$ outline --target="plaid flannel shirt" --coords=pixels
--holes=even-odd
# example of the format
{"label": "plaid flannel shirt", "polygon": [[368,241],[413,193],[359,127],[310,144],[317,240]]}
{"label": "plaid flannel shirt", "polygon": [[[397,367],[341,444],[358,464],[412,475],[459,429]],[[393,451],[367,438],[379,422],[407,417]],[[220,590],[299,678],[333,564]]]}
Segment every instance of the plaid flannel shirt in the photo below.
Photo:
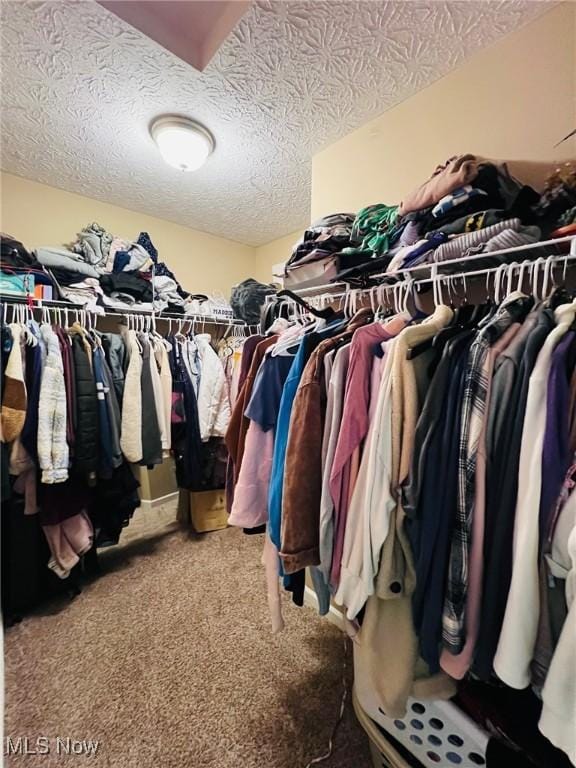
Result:
{"label": "plaid flannel shirt", "polygon": [[467,597],[469,573],[469,556],[471,544],[471,531],[475,492],[475,482],[477,451],[484,418],[488,384],[488,351],[513,322],[526,311],[525,297],[501,307],[487,325],[480,330],[469,351],[461,410],[461,421],[459,439],[458,472],[458,492],[456,516],[453,528],[447,581],[442,621],[443,646],[452,654],[460,654],[465,642],[465,612]]}

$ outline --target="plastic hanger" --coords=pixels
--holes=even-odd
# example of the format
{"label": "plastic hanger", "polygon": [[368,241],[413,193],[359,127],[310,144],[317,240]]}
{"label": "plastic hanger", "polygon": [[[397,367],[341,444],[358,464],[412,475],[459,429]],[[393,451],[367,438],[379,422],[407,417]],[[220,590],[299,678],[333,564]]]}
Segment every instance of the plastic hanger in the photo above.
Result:
{"label": "plastic hanger", "polygon": [[542,297],[539,290],[539,285],[540,269],[544,266],[545,260],[543,257],[539,257],[531,264],[530,271],[530,278],[532,290],[532,294],[537,302],[542,301]]}
{"label": "plastic hanger", "polygon": [[35,347],[38,343],[38,339],[29,326],[34,322],[34,318],[32,312],[28,308],[29,316],[26,321],[23,325],[23,333],[26,346]]}
{"label": "plastic hanger", "polygon": [[[270,353],[274,356],[287,353],[293,348],[297,346],[304,335],[321,330],[327,321],[324,316],[330,310],[330,321],[340,317],[345,319],[350,299],[348,290],[344,296],[344,301],[340,298],[338,313],[330,307],[322,309],[314,306],[300,299],[292,304],[295,312],[293,316],[292,325],[278,331],[280,335],[278,341],[274,345]],[[319,296],[317,301],[334,300],[332,296]],[[309,309],[313,309],[312,315],[317,319],[310,321],[309,316]]]}
{"label": "plastic hanger", "polygon": [[[443,300],[442,287],[446,282],[448,285],[449,276],[441,275],[437,275],[432,279],[433,299],[435,307],[435,314],[439,307],[443,305]],[[433,338],[429,338],[417,344],[413,347],[408,349],[406,353],[406,360],[412,360],[417,358],[433,347],[433,343],[438,333]],[[447,289],[449,294],[449,286]]]}
{"label": "plastic hanger", "polygon": [[314,331],[318,325],[314,322],[303,325],[299,317],[289,326],[281,331],[278,339],[272,348],[270,354],[274,356],[288,353],[290,349],[298,345],[305,334]]}
{"label": "plastic hanger", "polygon": [[182,343],[186,341],[186,336],[182,333],[183,325],[183,321],[178,319],[177,324],[177,328],[178,328],[174,336],[175,339]]}
{"label": "plastic hanger", "polygon": [[324,309],[317,309],[311,305],[302,298],[292,291],[288,289],[283,289],[276,294],[278,298],[287,297],[291,299],[295,303],[305,309],[309,313],[317,317],[327,320],[333,319],[336,314],[332,308],[328,307]]}

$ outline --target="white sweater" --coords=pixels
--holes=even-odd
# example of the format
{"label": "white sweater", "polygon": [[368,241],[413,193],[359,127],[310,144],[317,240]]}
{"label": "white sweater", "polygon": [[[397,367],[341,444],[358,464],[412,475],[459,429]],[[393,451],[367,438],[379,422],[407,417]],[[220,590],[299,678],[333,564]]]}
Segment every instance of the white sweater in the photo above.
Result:
{"label": "white sweater", "polygon": [[142,446],[142,404],[141,387],[142,357],[135,330],[128,330],[126,334],[126,341],[128,345],[130,357],[125,379],[122,408],[121,435],[120,443],[122,451],[129,462],[136,463],[140,461],[143,455]]}
{"label": "white sweater", "polygon": [[576,313],[576,303],[559,306],[555,313],[557,325],[547,337],[537,358],[529,384],[520,455],[518,492],[515,517],[512,576],[503,624],[494,661],[494,669],[502,681],[514,688],[522,689],[530,684],[530,664],[532,660],[537,636],[539,611],[538,549],[539,535],[539,513],[542,476],[542,455],[546,416],[547,384],[553,351],[570,326]]}
{"label": "white sweater", "polygon": [[171,423],[172,401],[172,376],[169,363],[168,350],[165,345],[164,341],[159,341],[155,346],[155,357],[160,370],[160,378],[162,393],[162,398],[164,417],[164,422],[166,430],[165,437],[167,444],[162,446],[169,451],[171,447]]}
{"label": "white sweater", "polygon": [[200,334],[195,337],[201,366],[198,393],[198,411],[201,439],[206,442],[210,437],[223,437],[230,421],[231,411],[228,391],[228,387],[222,362],[210,345],[210,334]]}
{"label": "white sweater", "polygon": [[42,482],[49,484],[64,482],[68,479],[69,449],[66,437],[66,424],[67,416],[66,395],[62,357],[58,339],[49,324],[42,324],[40,331],[47,348],[47,355],[42,372],[39,396],[37,447],[39,464],[42,471]]}

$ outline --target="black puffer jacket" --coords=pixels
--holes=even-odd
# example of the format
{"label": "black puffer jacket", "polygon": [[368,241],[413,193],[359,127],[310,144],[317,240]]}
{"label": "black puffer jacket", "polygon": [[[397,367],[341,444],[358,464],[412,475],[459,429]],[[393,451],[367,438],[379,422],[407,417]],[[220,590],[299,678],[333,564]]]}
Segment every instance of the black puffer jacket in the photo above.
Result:
{"label": "black puffer jacket", "polygon": [[16,240],[9,235],[0,233],[0,260],[3,265],[18,269],[27,269],[32,268],[41,269],[41,266],[33,255],[29,253],[22,243]]}
{"label": "black puffer jacket", "polygon": [[76,386],[77,415],[74,469],[86,476],[89,481],[95,479],[98,463],[98,413],[97,390],[92,370],[82,337],[78,334],[74,334],[72,344]]}

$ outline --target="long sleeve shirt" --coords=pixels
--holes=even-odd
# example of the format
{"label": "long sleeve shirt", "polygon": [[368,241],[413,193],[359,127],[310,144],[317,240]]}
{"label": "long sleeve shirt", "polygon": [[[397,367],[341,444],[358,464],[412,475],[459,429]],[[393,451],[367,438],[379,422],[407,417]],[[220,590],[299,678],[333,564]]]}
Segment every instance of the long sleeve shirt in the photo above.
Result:
{"label": "long sleeve shirt", "polygon": [[512,576],[494,659],[494,668],[500,679],[515,688],[523,688],[530,684],[530,668],[537,636],[539,609],[538,564],[540,496],[542,483],[542,456],[546,418],[546,403],[549,373],[554,350],[568,330],[576,314],[576,304],[560,306],[556,311],[557,326],[548,336],[539,354],[530,379],[520,454],[520,466],[514,531]]}

